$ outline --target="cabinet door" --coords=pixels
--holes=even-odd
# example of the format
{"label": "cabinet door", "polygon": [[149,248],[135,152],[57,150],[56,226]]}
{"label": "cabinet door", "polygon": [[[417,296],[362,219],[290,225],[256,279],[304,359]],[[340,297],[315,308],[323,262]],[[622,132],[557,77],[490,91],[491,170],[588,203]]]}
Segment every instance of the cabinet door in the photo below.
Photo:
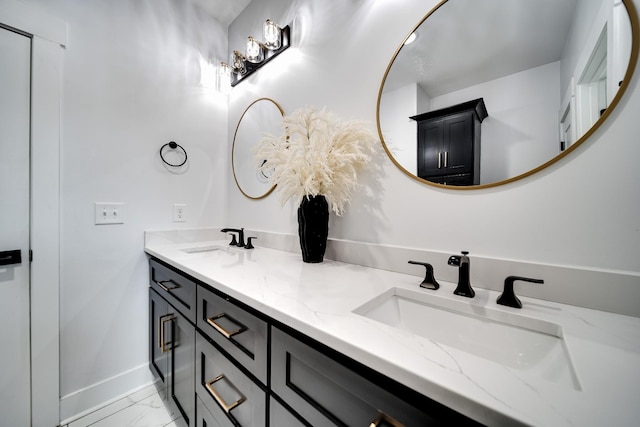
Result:
{"label": "cabinet door", "polygon": [[173,310],[171,323],[171,345],[169,361],[170,367],[169,386],[170,400],[176,407],[183,417],[186,425],[192,425],[195,418],[195,328],[185,317],[170,306]]}
{"label": "cabinet door", "polygon": [[427,179],[432,176],[436,176],[444,174],[443,167],[443,158],[442,160],[444,141],[444,129],[442,120],[430,120],[418,122],[418,150],[417,157],[418,163],[417,168],[419,177]]}
{"label": "cabinet door", "polygon": [[474,119],[472,113],[466,112],[448,116],[443,118],[432,119],[423,121],[418,124],[418,176],[425,179],[447,175],[456,175],[472,173],[474,166]]}
{"label": "cabinet door", "polygon": [[157,388],[162,398],[166,399],[167,394],[166,387],[169,374],[168,355],[168,351],[170,340],[170,336],[165,336],[166,333],[171,333],[164,320],[167,319],[168,309],[168,303],[156,292],[149,287],[149,324],[150,328],[149,333],[149,359],[150,369],[155,377],[158,379]]}
{"label": "cabinet door", "polygon": [[444,169],[447,175],[461,174],[471,172],[473,167],[474,145],[474,121],[472,113],[467,112],[453,115],[442,120],[444,138],[443,153],[443,159]]}

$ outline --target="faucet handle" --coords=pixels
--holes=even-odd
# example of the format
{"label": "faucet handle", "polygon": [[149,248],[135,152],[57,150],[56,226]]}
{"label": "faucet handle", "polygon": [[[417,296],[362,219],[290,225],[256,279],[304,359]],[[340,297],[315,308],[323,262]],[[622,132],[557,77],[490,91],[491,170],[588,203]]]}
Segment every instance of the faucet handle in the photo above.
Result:
{"label": "faucet handle", "polygon": [[231,242],[228,244],[231,246],[237,246],[238,244],[237,240],[236,239],[236,234],[235,234],[232,232],[231,232],[232,238]]}
{"label": "faucet handle", "polygon": [[505,280],[503,293],[498,297],[497,302],[498,304],[507,306],[515,308],[522,308],[522,304],[518,297],[515,295],[514,288],[514,281],[523,281],[541,284],[545,282],[540,279],[535,279],[517,276],[508,276]]}
{"label": "faucet handle", "polygon": [[249,236],[251,237],[247,237],[247,242],[245,246],[245,249],[253,249],[255,248],[252,243],[253,238],[254,239],[257,239],[257,237],[253,236]]}
{"label": "faucet handle", "polygon": [[440,285],[436,280],[434,276],[434,269],[432,265],[428,263],[420,262],[411,260],[407,262],[410,264],[421,265],[425,267],[426,269],[425,277],[423,281],[420,285],[420,287],[428,289],[435,290],[439,289]]}

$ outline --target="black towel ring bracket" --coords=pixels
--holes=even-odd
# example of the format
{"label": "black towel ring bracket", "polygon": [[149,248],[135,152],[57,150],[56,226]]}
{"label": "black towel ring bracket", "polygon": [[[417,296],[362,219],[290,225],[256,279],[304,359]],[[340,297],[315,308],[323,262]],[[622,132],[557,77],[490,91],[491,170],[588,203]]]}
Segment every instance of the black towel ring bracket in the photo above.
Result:
{"label": "black towel ring bracket", "polygon": [[[180,145],[173,141],[170,141],[170,142],[163,145],[160,149],[160,156],[163,162],[169,166],[172,167],[180,167],[184,165],[187,161],[188,157],[186,150]],[[169,162],[164,158],[163,151],[167,146],[172,150],[174,150],[178,149],[182,151],[184,155],[184,160],[181,162],[183,163],[175,164]]]}

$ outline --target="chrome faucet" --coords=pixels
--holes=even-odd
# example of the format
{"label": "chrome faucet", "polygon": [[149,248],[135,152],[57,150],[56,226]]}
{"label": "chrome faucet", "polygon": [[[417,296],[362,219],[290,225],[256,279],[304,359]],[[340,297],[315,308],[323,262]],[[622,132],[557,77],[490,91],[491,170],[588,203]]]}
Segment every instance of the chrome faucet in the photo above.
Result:
{"label": "chrome faucet", "polygon": [[467,251],[462,251],[462,256],[455,255],[450,257],[447,265],[459,267],[459,275],[457,288],[455,289],[454,294],[472,298],[475,296],[475,292],[472,288],[470,282],[470,260],[468,256],[469,252]]}
{"label": "chrome faucet", "polygon": [[234,234],[232,240],[229,245],[232,245],[240,247],[245,247],[244,236],[244,228],[236,229],[229,228],[225,228],[220,230],[221,232],[226,233],[230,232],[232,233],[236,233],[238,234],[238,238],[237,242]]}

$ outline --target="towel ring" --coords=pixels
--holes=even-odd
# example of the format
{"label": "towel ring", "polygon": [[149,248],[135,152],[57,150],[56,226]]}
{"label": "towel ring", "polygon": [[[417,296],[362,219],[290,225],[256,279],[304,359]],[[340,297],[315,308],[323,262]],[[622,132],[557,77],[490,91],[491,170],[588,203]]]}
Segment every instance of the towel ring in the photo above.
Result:
{"label": "towel ring", "polygon": [[[188,157],[186,150],[181,146],[175,142],[174,141],[170,141],[170,142],[163,145],[160,150],[160,156],[163,162],[169,166],[172,167],[179,167],[183,166],[186,162]],[[184,160],[182,163],[178,164],[174,164],[170,163],[164,158],[163,153],[163,149],[168,146],[169,146],[170,149],[174,150],[178,148],[184,153]]]}

